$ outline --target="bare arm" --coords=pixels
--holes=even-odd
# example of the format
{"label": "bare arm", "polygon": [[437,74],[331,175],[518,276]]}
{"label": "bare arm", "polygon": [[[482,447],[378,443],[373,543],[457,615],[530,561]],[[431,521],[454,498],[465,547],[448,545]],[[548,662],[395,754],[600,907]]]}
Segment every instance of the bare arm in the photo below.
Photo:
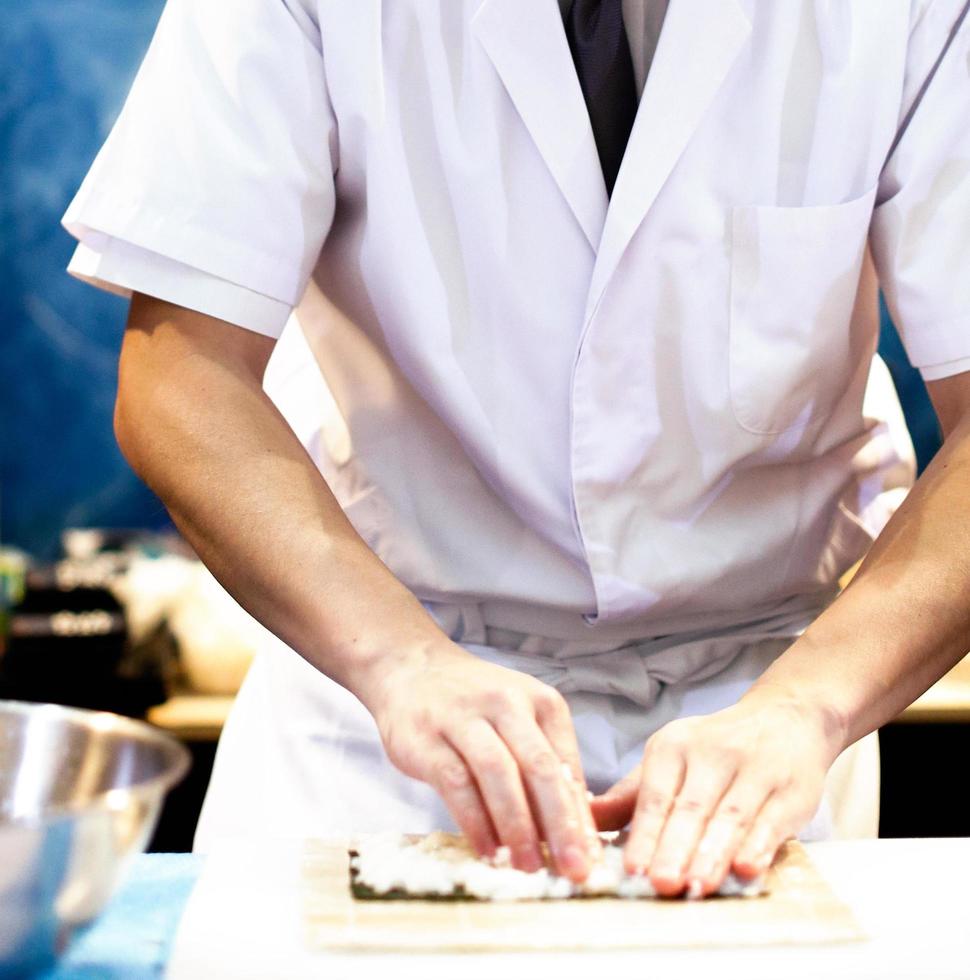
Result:
{"label": "bare arm", "polygon": [[870,550],[848,588],[789,651],[762,677],[755,689],[783,691],[816,704],[839,728],[845,746],[891,720],[970,651],[970,372],[929,383],[928,389],[944,433],[944,444]]}
{"label": "bare arm", "polygon": [[[177,525],[212,572],[253,615],[316,666],[343,685],[361,694],[374,668],[392,649],[439,645],[442,634],[411,593],[400,584],[360,539],[300,443],[260,386],[274,343],[269,337],[139,294],[133,300],[120,360],[115,426],[119,446],[135,470],[165,503]],[[374,623],[373,603],[377,601],[385,614]],[[382,630],[381,621],[393,632],[394,643]]]}
{"label": "bare arm", "polygon": [[713,892],[731,867],[746,876],[765,870],[782,841],[798,832],[818,806],[828,768],[844,748],[894,717],[970,651],[970,372],[932,383],[928,386],[945,434],[944,445],[874,544],[849,587],[765,673],[737,705],[706,717],[680,719],[648,740],[641,768],[594,802],[594,814],[602,826],[619,826],[634,819],[626,857],[629,868],[645,868],[662,893],[677,893],[687,886],[699,894]]}
{"label": "bare arm", "polygon": [[[115,424],[119,444],[134,469],[163,500],[180,530],[228,591],[261,622],[325,674],[353,692],[373,714],[390,757],[403,772],[433,784],[478,850],[487,854],[499,843],[509,845],[517,867],[539,867],[538,840],[548,837],[559,871],[581,879],[587,871],[587,837],[592,821],[568,708],[558,693],[527,676],[480,661],[449,640],[414,597],[369,549],[350,524],[320,473],[260,385],[274,341],[228,323],[138,294],[133,299],[121,354]],[[562,761],[574,772],[575,783],[563,778]]]}

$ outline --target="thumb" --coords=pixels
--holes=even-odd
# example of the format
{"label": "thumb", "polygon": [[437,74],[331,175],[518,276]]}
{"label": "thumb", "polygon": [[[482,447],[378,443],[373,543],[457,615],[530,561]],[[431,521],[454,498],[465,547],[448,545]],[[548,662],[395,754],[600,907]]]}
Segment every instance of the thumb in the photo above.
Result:
{"label": "thumb", "polygon": [[590,803],[592,814],[598,830],[602,831],[613,830],[621,830],[629,824],[632,818],[640,785],[641,768],[637,766],[634,770],[602,794],[593,798]]}

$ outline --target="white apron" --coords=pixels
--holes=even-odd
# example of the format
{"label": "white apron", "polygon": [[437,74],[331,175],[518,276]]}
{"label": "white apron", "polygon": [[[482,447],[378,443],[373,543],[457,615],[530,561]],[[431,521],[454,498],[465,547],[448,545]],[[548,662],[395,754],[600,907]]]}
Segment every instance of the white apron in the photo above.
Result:
{"label": "white apron", "polygon": [[[807,627],[831,597],[830,593],[781,603],[764,620],[737,627],[635,643],[630,624],[597,624],[594,629],[580,616],[547,608],[493,601],[461,604],[424,603],[450,638],[487,660],[526,672],[558,688],[570,704],[589,786],[600,793],[636,765],[648,736],[678,717],[710,713],[734,704],[758,676]],[[248,674],[224,730],[194,845],[201,851],[219,836],[322,836],[394,829],[412,833],[452,827],[454,823],[432,789],[396,771],[384,754],[373,719],[355,697],[317,671],[278,639],[270,637]],[[878,741],[874,733],[846,750],[831,769],[820,811],[802,833],[809,838],[876,836],[878,829],[879,777]],[[300,329],[286,332],[271,360],[265,386],[304,443],[311,448],[330,441],[330,450],[339,455],[333,402],[315,370]],[[865,415],[881,420],[903,473],[915,467],[913,449],[888,371],[877,356],[872,365],[865,396]],[[882,527],[903,498],[905,488],[891,487],[875,494],[869,506],[870,521]],[[317,414],[299,411],[307,404],[318,406]]]}
{"label": "white apron", "polygon": [[[854,3],[678,0],[669,6],[614,193],[607,197],[590,123],[556,3],[515,0],[170,0],[122,114],[62,221],[80,242],[71,271],[109,289],[147,292],[279,339],[272,395],[358,531],[389,569],[422,600],[446,604],[474,597],[491,632],[471,620],[442,623],[473,651],[538,673],[563,688],[573,708],[591,784],[600,789],[633,765],[645,736],[673,717],[727,705],[822,607],[839,577],[863,555],[913,476],[890,417],[864,405],[883,292],[913,364],[934,379],[970,368],[970,240],[957,216],[970,204],[969,0],[884,0]],[[222,832],[315,834],[389,826],[420,829],[448,822],[430,791],[392,772],[364,709],[286,650],[274,648],[259,657],[227,728],[199,832],[200,845]],[[675,635],[678,647],[630,654],[634,639]],[[832,825],[847,833],[845,795],[830,791]],[[575,634],[550,628],[546,614],[584,621]],[[518,621],[496,607],[520,602]]]}
{"label": "white apron", "polygon": [[[327,837],[388,830],[415,832],[454,828],[454,822],[432,788],[397,771],[386,757],[373,718],[353,695],[317,671],[281,641],[271,638],[252,666],[223,732],[209,789],[196,834],[195,850],[206,851],[219,837]],[[584,638],[578,629],[571,640],[485,626],[481,614],[491,609],[470,603],[464,606],[429,607],[443,627],[469,651],[496,664],[524,671],[560,689],[570,706],[589,787],[600,793],[637,765],[646,739],[661,726],[679,717],[715,712],[734,703],[808,622],[804,611],[785,611],[747,634],[652,640],[616,648],[614,639]],[[846,750],[832,768],[819,811],[800,835],[805,839],[876,836],[878,825],[878,744],[873,734]],[[566,633],[562,619],[545,613],[535,617],[552,632]]]}

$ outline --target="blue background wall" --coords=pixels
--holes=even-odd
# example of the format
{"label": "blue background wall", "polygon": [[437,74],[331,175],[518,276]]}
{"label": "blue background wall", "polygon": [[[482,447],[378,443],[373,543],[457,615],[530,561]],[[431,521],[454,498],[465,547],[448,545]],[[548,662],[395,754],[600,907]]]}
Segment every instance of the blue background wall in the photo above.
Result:
{"label": "blue background wall", "polygon": [[[162,0],[0,0],[0,298],[0,540],[15,543],[39,555],[54,555],[63,526],[161,526],[168,522],[163,508],[127,467],[116,447],[110,422],[116,381],[116,359],[128,303],[78,282],[63,272],[74,246],[58,222],[110,127],[148,43],[162,7]],[[911,370],[887,320],[882,347],[903,397],[921,461],[926,462],[937,444],[936,427],[921,381]]]}
{"label": "blue background wall", "polygon": [[58,222],[110,127],[148,43],[162,7],[161,0],[0,0],[0,283],[0,538],[41,554],[54,553],[62,527],[79,525],[158,526],[168,520],[162,507],[126,466],[114,442],[111,419],[116,380],[116,361],[128,303],[72,279],[64,271],[74,246]]}

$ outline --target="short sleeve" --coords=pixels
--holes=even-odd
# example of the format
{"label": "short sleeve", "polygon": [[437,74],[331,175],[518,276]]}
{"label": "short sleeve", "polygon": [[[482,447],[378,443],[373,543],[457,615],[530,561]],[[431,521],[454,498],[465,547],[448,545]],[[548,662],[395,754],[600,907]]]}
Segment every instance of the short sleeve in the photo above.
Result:
{"label": "short sleeve", "polygon": [[92,252],[101,252],[109,239],[168,259],[293,308],[299,301],[333,220],[336,127],[327,94],[319,30],[303,0],[168,0],[151,44],[118,119],[62,220],[64,227]]}
{"label": "short sleeve", "polygon": [[97,239],[90,234],[86,241],[78,244],[68,266],[68,272],[80,280],[127,298],[135,291],[229,322],[272,338],[279,338],[291,313],[290,305],[116,238]]}
{"label": "short sleeve", "polygon": [[889,310],[913,365],[931,380],[965,370],[970,358],[970,21],[968,0],[936,0],[928,5],[910,39],[910,64],[900,129],[882,174],[871,234],[872,250]]}

